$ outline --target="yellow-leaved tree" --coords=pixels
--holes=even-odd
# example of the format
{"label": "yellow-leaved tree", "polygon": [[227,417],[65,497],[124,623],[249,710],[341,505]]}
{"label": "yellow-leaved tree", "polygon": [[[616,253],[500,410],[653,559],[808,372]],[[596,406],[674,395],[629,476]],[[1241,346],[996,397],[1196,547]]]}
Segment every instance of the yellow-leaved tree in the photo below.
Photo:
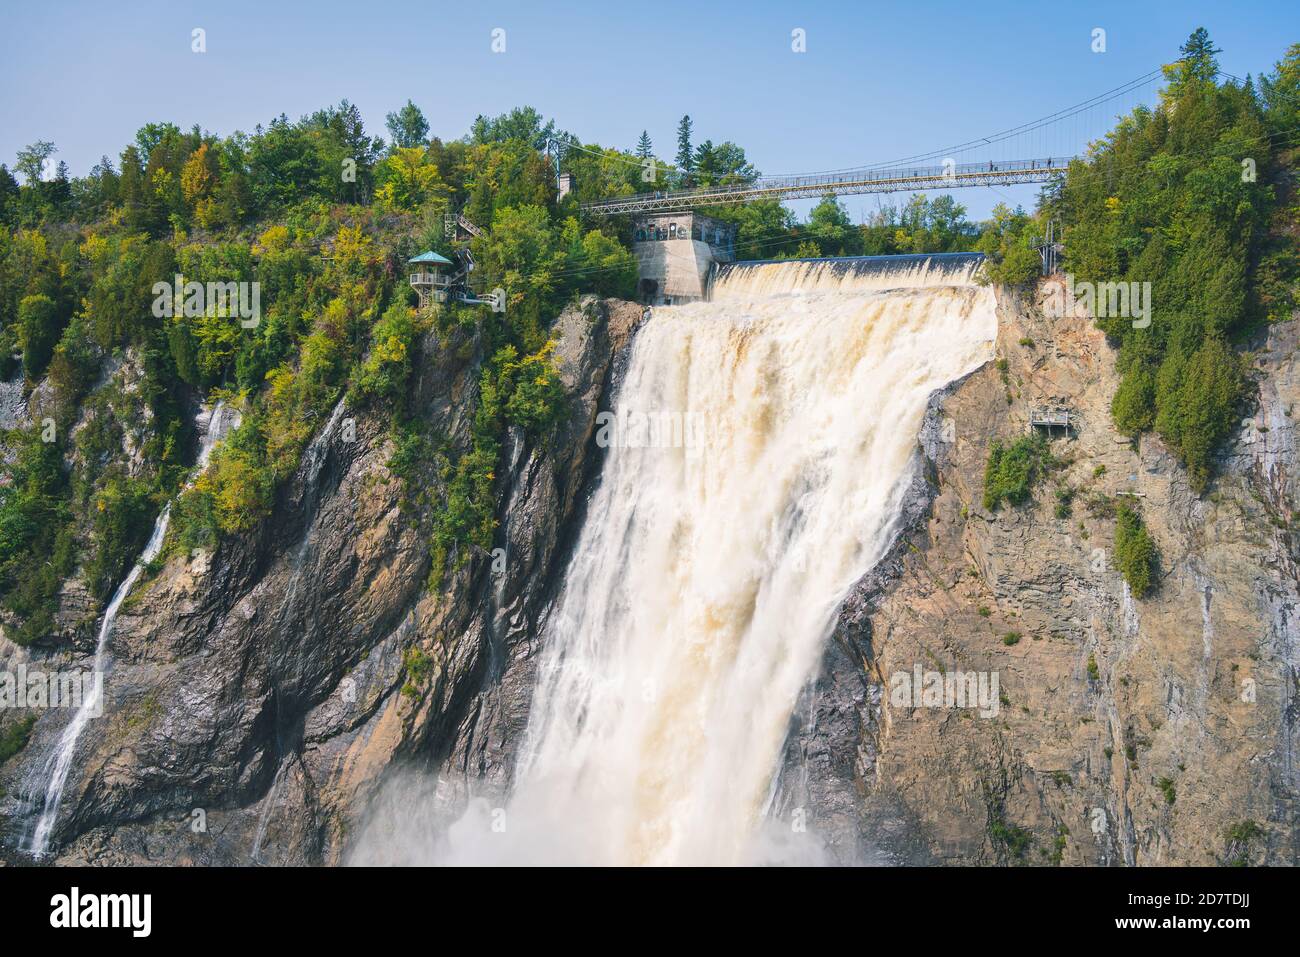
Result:
{"label": "yellow-leaved tree", "polygon": [[383,208],[393,211],[408,211],[417,209],[432,200],[445,198],[449,194],[449,190],[436,166],[428,162],[425,147],[399,148],[377,166],[377,180],[379,184],[375,199]]}

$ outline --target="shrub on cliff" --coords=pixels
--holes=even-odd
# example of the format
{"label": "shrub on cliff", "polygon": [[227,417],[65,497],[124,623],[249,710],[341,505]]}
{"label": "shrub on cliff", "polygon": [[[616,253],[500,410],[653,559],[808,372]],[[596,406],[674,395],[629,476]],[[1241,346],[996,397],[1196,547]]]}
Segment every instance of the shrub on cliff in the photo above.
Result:
{"label": "shrub on cliff", "polygon": [[981,281],[1015,286],[1031,281],[1039,275],[1041,262],[1034,244],[1038,239],[1035,221],[1019,207],[1014,210],[999,202],[992,212],[992,219],[985,226],[976,245],[978,251],[984,253],[986,258],[981,276]]}
{"label": "shrub on cliff", "polygon": [[1011,505],[1017,505],[1029,500],[1033,486],[1050,465],[1051,455],[1045,439],[1038,435],[1023,436],[1005,447],[1001,441],[995,441],[990,449],[984,477],[983,504],[986,509],[995,510],[1004,502]]}
{"label": "shrub on cliff", "polygon": [[0,486],[0,593],[5,607],[19,617],[21,624],[8,632],[21,645],[48,634],[60,584],[75,564],[76,554],[67,499],[69,483],[63,469],[63,455],[59,443],[42,441],[40,432],[15,430],[6,436],[6,444],[17,452],[9,466],[10,483]]}
{"label": "shrub on cliff", "polygon": [[0,734],[0,765],[21,751],[27,744],[36,721],[35,715],[28,715],[8,725]]}
{"label": "shrub on cliff", "polygon": [[98,600],[105,600],[129,571],[150,535],[156,508],[150,497],[148,486],[143,482],[120,476],[111,476],[105,483],[93,502],[92,536],[93,554],[86,568],[86,579],[92,593]]}
{"label": "shrub on cliff", "polygon": [[1142,597],[1150,592],[1154,584],[1158,560],[1158,554],[1154,541],[1146,529],[1140,517],[1129,505],[1121,503],[1116,508],[1115,562],[1135,597]]}
{"label": "shrub on cliff", "polygon": [[266,460],[260,419],[250,415],[213,453],[210,465],[178,499],[175,520],[177,540],[184,548],[212,547],[222,534],[234,534],[250,531],[270,513],[275,489],[275,474]]}
{"label": "shrub on cliff", "polygon": [[1218,338],[1209,338],[1185,360],[1176,350],[1167,356],[1157,377],[1156,402],[1158,410],[1154,423],[1187,468],[1192,488],[1202,492],[1210,480],[1213,454],[1231,433],[1239,421],[1238,408],[1244,389],[1240,358]]}
{"label": "shrub on cliff", "polygon": [[415,311],[404,303],[395,303],[388,308],[372,330],[372,346],[355,380],[357,391],[363,396],[389,402],[396,402],[404,396],[412,367],[412,356],[421,326]]}

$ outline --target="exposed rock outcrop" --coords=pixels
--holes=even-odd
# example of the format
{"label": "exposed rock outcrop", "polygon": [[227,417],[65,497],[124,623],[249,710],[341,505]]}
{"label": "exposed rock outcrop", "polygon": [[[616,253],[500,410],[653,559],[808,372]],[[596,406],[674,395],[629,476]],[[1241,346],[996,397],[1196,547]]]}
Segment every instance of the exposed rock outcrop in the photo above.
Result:
{"label": "exposed rock outcrop", "polygon": [[[999,302],[999,358],[934,397],[903,529],[889,556],[856,586],[842,610],[821,671],[795,717],[779,799],[784,814],[800,807],[839,859],[932,863],[1196,864],[1297,862],[1297,678],[1300,668],[1297,634],[1295,403],[1300,394],[1300,322],[1275,325],[1259,353],[1260,403],[1222,457],[1221,472],[1208,495],[1194,495],[1183,470],[1154,435],[1134,443],[1114,431],[1108,406],[1117,384],[1113,351],[1090,321],[1080,318],[1044,319],[1041,311],[1004,296]],[[1069,461],[1024,506],[988,512],[980,501],[989,442],[1025,433],[1031,406],[1065,403],[1078,415],[1074,436],[1053,440],[1054,455]],[[925,673],[996,672],[1002,697],[995,718],[970,709],[891,703],[891,680],[918,667]],[[1162,554],[1158,588],[1146,599],[1134,600],[1112,561],[1114,522],[1105,503],[1131,494]],[[1058,509],[1057,489],[1073,489],[1073,502]]]}

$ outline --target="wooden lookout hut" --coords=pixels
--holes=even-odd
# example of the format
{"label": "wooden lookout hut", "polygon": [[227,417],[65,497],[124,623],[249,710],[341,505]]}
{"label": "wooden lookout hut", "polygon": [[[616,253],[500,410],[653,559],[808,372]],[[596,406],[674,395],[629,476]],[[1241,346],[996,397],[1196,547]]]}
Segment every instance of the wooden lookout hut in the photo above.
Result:
{"label": "wooden lookout hut", "polygon": [[448,289],[453,279],[444,272],[445,268],[454,265],[451,261],[435,252],[428,250],[408,260],[411,270],[409,283],[418,293],[420,300],[420,308],[426,308],[431,302],[446,303],[448,296]]}

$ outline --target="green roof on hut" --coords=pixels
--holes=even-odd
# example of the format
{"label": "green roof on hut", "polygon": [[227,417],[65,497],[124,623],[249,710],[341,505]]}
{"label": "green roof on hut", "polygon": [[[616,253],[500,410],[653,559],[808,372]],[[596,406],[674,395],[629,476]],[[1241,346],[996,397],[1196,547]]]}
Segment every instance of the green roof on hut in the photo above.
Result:
{"label": "green roof on hut", "polygon": [[430,250],[413,257],[407,261],[410,263],[429,263],[450,265],[452,264],[450,260]]}

